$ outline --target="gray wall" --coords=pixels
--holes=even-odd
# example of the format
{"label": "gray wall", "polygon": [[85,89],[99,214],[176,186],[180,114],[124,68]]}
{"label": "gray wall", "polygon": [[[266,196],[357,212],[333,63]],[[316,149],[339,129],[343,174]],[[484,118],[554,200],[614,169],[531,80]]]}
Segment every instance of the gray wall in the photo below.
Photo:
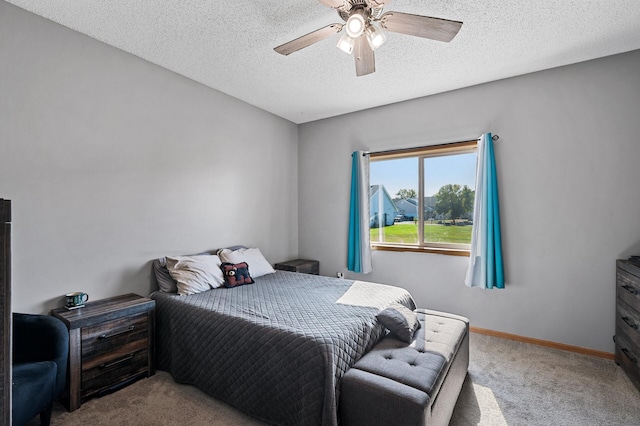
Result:
{"label": "gray wall", "polygon": [[150,293],[150,260],[161,255],[194,252],[240,243],[259,246],[272,263],[299,255],[320,260],[322,275],[346,270],[346,244],[351,150],[380,150],[457,141],[489,130],[502,136],[496,146],[502,206],[507,289],[503,291],[470,290],[462,284],[467,258],[411,253],[374,252],[374,273],[351,277],[405,286],[413,293],[419,305],[468,315],[476,326],[612,352],[615,313],[614,259],[640,252],[640,197],[638,193],[640,149],[639,51],[298,126],[0,1],[0,196],[14,201],[14,310],[41,313],[61,303],[62,293],[84,289],[95,299],[126,292]]}
{"label": "gray wall", "polygon": [[474,326],[611,352],[615,310],[615,259],[640,253],[640,139],[640,50],[625,54],[528,75],[301,125],[299,152],[299,255],[320,260],[321,273],[329,276],[346,269],[350,166],[350,152],[359,149],[375,151],[464,140],[488,131],[501,135],[496,147],[507,280],[506,291],[469,289],[463,283],[468,258],[416,253],[373,252],[373,273],[365,276],[348,273],[347,277],[399,285],[409,289],[420,306],[467,315]]}
{"label": "gray wall", "polygon": [[273,264],[297,255],[297,211],[287,206],[297,206],[297,129],[296,125],[104,44],[0,1],[0,197],[13,200],[13,306],[15,311],[44,312],[62,303],[62,294],[83,289],[93,300],[126,292],[149,294],[151,290],[150,260],[166,254],[185,254],[239,243],[258,246]]}

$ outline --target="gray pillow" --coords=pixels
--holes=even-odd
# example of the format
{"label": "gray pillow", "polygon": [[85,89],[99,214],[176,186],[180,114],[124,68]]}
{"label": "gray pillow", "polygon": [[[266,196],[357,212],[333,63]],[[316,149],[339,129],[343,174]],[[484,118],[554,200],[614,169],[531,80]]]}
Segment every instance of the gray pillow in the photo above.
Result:
{"label": "gray pillow", "polygon": [[177,293],[177,284],[175,280],[171,277],[168,270],[166,266],[166,258],[162,257],[153,261],[153,269],[160,292],[173,293]]}
{"label": "gray pillow", "polygon": [[420,328],[420,323],[417,317],[417,314],[401,304],[393,303],[388,307],[377,315],[377,320],[382,324],[398,339],[409,344],[413,340],[413,336],[416,330]]}

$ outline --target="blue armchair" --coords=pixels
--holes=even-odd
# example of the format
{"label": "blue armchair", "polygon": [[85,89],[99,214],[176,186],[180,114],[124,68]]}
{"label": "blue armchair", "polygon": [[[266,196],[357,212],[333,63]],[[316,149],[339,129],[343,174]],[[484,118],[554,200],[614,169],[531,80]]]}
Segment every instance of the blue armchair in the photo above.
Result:
{"label": "blue armchair", "polygon": [[65,325],[58,319],[51,316],[13,313],[13,358],[12,373],[13,377],[12,390],[12,418],[13,426],[23,426],[39,413],[41,425],[46,426],[50,424],[53,402],[58,399],[66,384],[69,343],[68,331]]}

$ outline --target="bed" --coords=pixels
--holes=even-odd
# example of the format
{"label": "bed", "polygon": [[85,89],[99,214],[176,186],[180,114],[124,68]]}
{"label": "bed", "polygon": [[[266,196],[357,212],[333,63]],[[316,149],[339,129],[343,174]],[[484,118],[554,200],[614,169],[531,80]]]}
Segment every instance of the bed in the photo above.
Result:
{"label": "bed", "polygon": [[156,301],[156,368],[170,372],[176,382],[191,384],[257,418],[278,425],[338,425],[337,405],[340,379],[348,369],[385,335],[385,329],[376,321],[376,314],[392,303],[400,303],[413,310],[416,305],[407,291],[399,287],[282,271],[255,278],[255,284],[229,288],[219,288],[185,296],[157,291],[150,296]]}

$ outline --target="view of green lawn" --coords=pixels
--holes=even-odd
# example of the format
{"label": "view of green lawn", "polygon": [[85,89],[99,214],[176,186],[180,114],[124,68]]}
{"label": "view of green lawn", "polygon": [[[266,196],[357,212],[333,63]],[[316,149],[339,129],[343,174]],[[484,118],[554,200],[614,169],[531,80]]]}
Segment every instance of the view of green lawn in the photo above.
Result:
{"label": "view of green lawn", "polygon": [[[418,237],[418,229],[416,224],[411,222],[401,222],[393,225],[381,228],[374,228],[370,230],[372,242],[405,243],[410,244],[416,244]],[[447,226],[440,224],[425,224],[425,238],[426,242],[437,242],[463,244],[471,244],[471,239],[472,225],[458,226]]]}

